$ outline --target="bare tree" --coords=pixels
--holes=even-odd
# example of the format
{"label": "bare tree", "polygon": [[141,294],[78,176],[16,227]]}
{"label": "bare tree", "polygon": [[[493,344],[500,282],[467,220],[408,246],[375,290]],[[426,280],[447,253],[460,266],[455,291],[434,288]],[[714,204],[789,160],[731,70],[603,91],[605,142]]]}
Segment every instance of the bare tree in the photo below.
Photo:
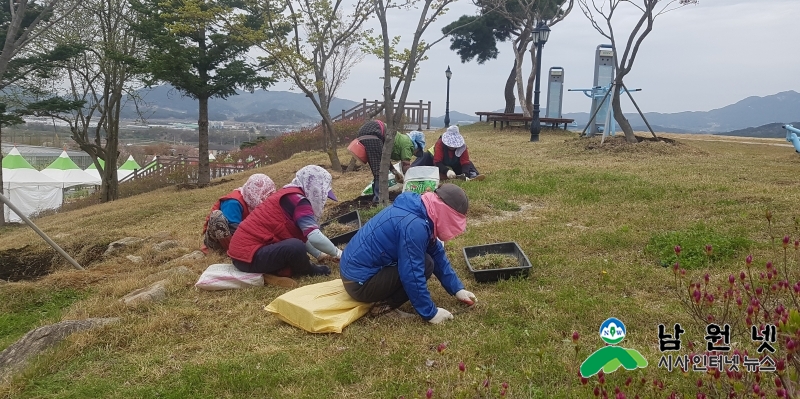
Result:
{"label": "bare tree", "polygon": [[[620,104],[620,92],[625,89],[623,79],[630,72],[639,49],[643,41],[652,30],[655,19],[659,16],[690,4],[697,4],[700,0],[578,0],[580,8],[596,30],[611,42],[615,65],[615,74],[612,87],[611,100],[615,119],[624,133],[627,141],[633,143],[638,142],[630,124],[625,117]],[[622,4],[626,4],[629,8],[633,7],[642,14],[628,36],[621,58],[616,34],[611,23],[615,13]]]}
{"label": "bare tree", "polygon": [[[65,21],[52,29],[46,36],[46,44],[53,46],[80,44],[86,49],[84,53],[68,62],[61,68],[61,84],[67,83],[66,93],[61,97],[41,101],[39,107],[34,107],[34,114],[54,117],[68,123],[73,140],[92,157],[101,176],[101,202],[112,201],[118,198],[117,178],[118,140],[121,108],[129,100],[136,101],[134,82],[136,60],[141,59],[143,50],[127,24],[133,14],[126,0],[84,0],[79,9],[79,16]],[[84,105],[69,113],[54,111],[51,106],[60,102]],[[101,167],[98,159],[105,161],[105,166]]]}
{"label": "bare tree", "polygon": [[362,25],[368,19],[373,7],[371,0],[355,0],[355,4],[344,4],[342,0],[266,0],[277,1],[277,5],[268,9],[287,9],[289,14],[266,13],[267,22],[271,30],[278,30],[277,27],[284,24],[291,26],[292,34],[288,36],[273,36],[258,45],[262,49],[268,53],[274,76],[290,81],[310,99],[320,115],[324,131],[325,147],[334,170],[341,170],[341,164],[336,151],[337,138],[333,121],[329,111],[330,103],[343,82],[347,79],[353,66],[364,58],[357,44],[362,37]]}
{"label": "bare tree", "polygon": [[[379,185],[379,198],[382,204],[388,203],[388,177],[391,154],[397,128],[402,126],[404,107],[411,85],[419,69],[419,63],[427,59],[426,52],[447,36],[447,34],[429,43],[425,42],[422,37],[430,24],[445,13],[448,6],[456,0],[374,0],[375,12],[381,26],[381,34],[377,37],[368,38],[366,47],[368,52],[377,56],[383,60],[383,100],[382,109],[386,116],[386,134],[380,168]],[[388,32],[388,14],[391,9],[418,9],[420,13],[412,38],[410,47],[402,50],[398,49],[400,37],[396,36],[390,39]],[[395,110],[395,101],[398,105]],[[399,98],[395,96],[399,93]]]}
{"label": "bare tree", "polygon": [[[54,58],[59,58],[65,54],[24,54],[28,46],[39,38],[39,36],[72,12],[79,2],[71,0],[10,0],[0,5],[0,40],[3,44],[0,53],[0,91],[12,84],[25,79],[32,73],[51,63]],[[53,10],[58,6],[62,6],[64,11],[55,16]],[[0,169],[0,194],[3,186],[2,172]],[[4,224],[4,219],[0,216],[0,225]],[[3,157],[0,151],[0,163]]]}

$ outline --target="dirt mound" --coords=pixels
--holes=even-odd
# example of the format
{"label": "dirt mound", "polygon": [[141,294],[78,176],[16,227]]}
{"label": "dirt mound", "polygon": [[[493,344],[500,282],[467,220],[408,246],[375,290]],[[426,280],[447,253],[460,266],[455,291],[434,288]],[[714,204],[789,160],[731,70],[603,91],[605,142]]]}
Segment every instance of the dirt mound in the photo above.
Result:
{"label": "dirt mound", "polygon": [[[33,248],[30,244],[21,248],[0,251],[0,279],[13,282],[20,281],[34,280],[52,273],[56,267],[68,263],[54,249]],[[63,249],[78,262],[81,266],[85,268],[102,257],[107,245],[99,244],[89,244],[82,246],[63,247]]]}
{"label": "dirt mound", "polygon": [[571,144],[574,150],[583,151],[588,151],[589,153],[606,154],[631,155],[635,156],[642,155],[650,156],[657,155],[704,154],[705,152],[694,147],[675,140],[663,137],[641,136],[636,136],[637,143],[628,143],[625,138],[621,133],[613,137],[606,137],[601,144],[602,137],[598,136],[586,138],[579,138],[567,140],[567,144]]}
{"label": "dirt mound", "polygon": [[0,279],[11,281],[32,280],[49,274],[52,270],[54,257],[58,254],[53,250],[35,250],[29,249],[30,245],[26,245],[25,247],[3,251],[0,251],[0,265],[4,265],[0,270]]}

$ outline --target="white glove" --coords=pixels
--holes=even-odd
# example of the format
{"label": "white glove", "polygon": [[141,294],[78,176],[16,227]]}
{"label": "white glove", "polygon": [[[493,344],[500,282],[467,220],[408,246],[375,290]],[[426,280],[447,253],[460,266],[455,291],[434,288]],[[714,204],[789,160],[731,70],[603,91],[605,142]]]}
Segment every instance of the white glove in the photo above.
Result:
{"label": "white glove", "polygon": [[343,252],[342,250],[337,248],[337,253],[335,257],[336,260],[340,260],[342,256]]}
{"label": "white glove", "polygon": [[448,179],[452,179],[456,177],[456,175],[454,171],[452,170],[448,170],[446,175]]}
{"label": "white glove", "polygon": [[477,303],[477,299],[473,293],[469,291],[462,289],[455,294],[456,298],[467,305],[468,306],[472,306],[476,301]]}
{"label": "white glove", "polygon": [[439,324],[446,320],[453,319],[453,317],[452,313],[451,313],[445,309],[441,308],[437,308],[437,311],[436,315],[428,322],[435,324]]}

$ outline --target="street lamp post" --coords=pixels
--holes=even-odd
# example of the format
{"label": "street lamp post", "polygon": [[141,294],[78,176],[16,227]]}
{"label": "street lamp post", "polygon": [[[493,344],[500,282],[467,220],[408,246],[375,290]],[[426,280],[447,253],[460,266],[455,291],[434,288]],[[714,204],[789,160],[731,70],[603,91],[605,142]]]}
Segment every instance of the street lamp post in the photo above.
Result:
{"label": "street lamp post", "polygon": [[538,142],[541,129],[540,118],[540,108],[539,99],[540,89],[541,71],[542,49],[549,37],[550,30],[544,21],[539,21],[539,25],[535,28],[532,36],[533,42],[537,47],[536,77],[533,104],[533,112],[530,132],[531,132],[530,142]]}
{"label": "street lamp post", "polygon": [[446,105],[446,109],[444,121],[445,127],[446,128],[450,126],[449,105],[450,80],[452,76],[452,73],[449,66],[448,65],[447,71],[446,69],[445,73],[447,80],[447,90]]}

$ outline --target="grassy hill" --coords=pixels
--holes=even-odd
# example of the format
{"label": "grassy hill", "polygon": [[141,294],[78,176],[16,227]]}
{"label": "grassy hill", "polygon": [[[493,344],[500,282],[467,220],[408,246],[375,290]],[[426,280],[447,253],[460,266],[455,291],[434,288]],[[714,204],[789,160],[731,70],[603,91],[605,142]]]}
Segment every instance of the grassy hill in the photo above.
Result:
{"label": "grassy hill", "polygon": [[[769,144],[780,140],[758,142],[702,135],[667,135],[675,141],[626,145],[613,138],[601,146],[598,139],[579,139],[575,133],[545,130],[539,143],[529,143],[527,130],[495,130],[483,123],[462,127],[474,162],[487,177],[486,181],[461,183],[471,199],[467,232],[445,246],[456,271],[480,302],[467,311],[433,279],[429,283],[436,305],[460,313],[444,325],[431,325],[417,318],[409,320],[361,318],[339,335],[312,335],[287,325],[262,310],[264,306],[286,290],[274,287],[220,292],[197,292],[192,286],[197,277],[182,277],[169,287],[167,301],[128,310],[118,299],[152,281],[152,274],[182,264],[199,275],[208,265],[227,261],[221,256],[169,264],[165,262],[199,247],[203,220],[215,199],[245,182],[246,175],[216,187],[187,191],[171,189],[38,219],[38,225],[89,267],[76,272],[59,260],[55,272],[37,280],[0,284],[0,349],[5,348],[30,329],[61,320],[120,316],[120,323],[69,337],[60,347],[41,356],[19,378],[0,384],[0,397],[242,398],[246,397],[369,398],[423,397],[430,387],[434,398],[498,397],[501,383],[508,383],[507,398],[589,398],[598,378],[582,386],[577,376],[579,364],[603,344],[597,335],[600,324],[610,316],[624,321],[628,335],[621,345],[638,350],[649,362],[649,367],[634,372],[621,370],[605,376],[608,393],[618,386],[631,397],[664,398],[673,390],[694,398],[699,378],[711,387],[713,380],[704,373],[669,372],[659,367],[658,324],[682,323],[685,354],[689,340],[704,348],[705,323],[696,322],[680,305],[686,289],[675,291],[672,268],[675,244],[684,247],[680,261],[688,270],[687,277],[701,282],[703,274],[727,288],[728,276],[744,269],[746,254],[753,253],[755,269],[771,260],[782,266],[784,257],[779,237],[798,234],[795,223],[800,184],[787,170],[798,170],[800,158],[793,150]],[[480,285],[467,273],[462,247],[506,241],[517,241],[534,265],[529,278]],[[33,232],[23,226],[0,229],[0,257],[23,250],[32,259],[47,248]],[[286,161],[260,169],[280,184],[286,184],[297,169],[307,164],[327,164],[323,153],[300,153]],[[340,200],[352,199],[371,179],[367,170],[345,175],[334,173],[333,186]],[[97,249],[125,236],[156,237],[146,245],[110,258],[96,258]],[[158,254],[149,245],[167,239],[178,240],[179,247]],[[740,348],[755,352],[748,335],[735,335],[731,340]],[[797,272],[797,258],[789,249],[788,269]],[[145,262],[133,265],[124,255],[141,255]],[[713,244],[713,257],[701,255],[705,244]],[[303,285],[327,280],[322,277],[301,279]],[[577,350],[570,339],[574,331],[580,334]],[[654,388],[653,380],[664,382],[664,391]],[[624,386],[627,378],[646,383]],[[329,214],[342,211],[329,202]],[[435,349],[443,342],[448,347],[441,354]],[[763,215],[771,211],[771,229]],[[761,385],[771,387],[772,374]],[[429,141],[441,132],[429,132]],[[769,236],[778,237],[774,247]]]}

